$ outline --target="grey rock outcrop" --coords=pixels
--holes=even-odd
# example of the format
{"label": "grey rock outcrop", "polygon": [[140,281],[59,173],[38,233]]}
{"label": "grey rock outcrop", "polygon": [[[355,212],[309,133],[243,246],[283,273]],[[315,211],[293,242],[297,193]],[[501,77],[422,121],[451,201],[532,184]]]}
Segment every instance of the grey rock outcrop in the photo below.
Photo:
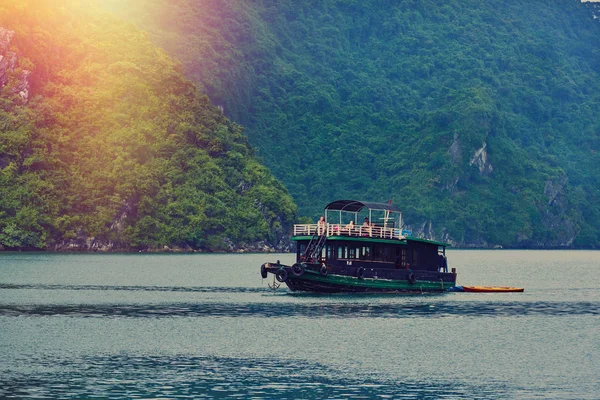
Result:
{"label": "grey rock outcrop", "polygon": [[28,102],[30,89],[29,77],[31,72],[27,70],[21,70],[16,78],[15,82],[10,82],[11,75],[18,67],[18,57],[16,53],[10,50],[10,44],[15,32],[2,27],[0,27],[0,91],[10,83],[12,94],[18,94],[24,104]]}
{"label": "grey rock outcrop", "polygon": [[486,149],[488,145],[484,142],[481,148],[476,151],[473,156],[469,164],[471,166],[475,164],[479,170],[482,175],[488,175],[493,171],[493,167],[489,161]]}

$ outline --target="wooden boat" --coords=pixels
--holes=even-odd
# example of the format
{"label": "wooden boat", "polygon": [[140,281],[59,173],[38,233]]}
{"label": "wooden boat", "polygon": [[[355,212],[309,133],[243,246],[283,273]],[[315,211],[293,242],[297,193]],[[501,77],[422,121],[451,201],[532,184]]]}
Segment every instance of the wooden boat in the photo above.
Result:
{"label": "wooden boat", "polygon": [[486,293],[507,292],[523,292],[525,288],[507,287],[497,287],[477,286],[462,286],[462,291],[467,292],[477,292]]}
{"label": "wooden boat", "polygon": [[[448,244],[422,238],[411,237],[410,233],[402,230],[402,215],[399,209],[392,204],[347,200],[337,200],[325,206],[324,220],[317,224],[295,224],[292,239],[296,244],[296,261],[292,266],[268,262],[261,265],[261,276],[266,279],[269,273],[274,275],[276,280],[284,283],[293,291],[302,291],[328,293],[345,292],[396,292],[409,293],[444,292],[456,284],[456,269],[449,272],[445,250]],[[361,226],[357,222],[364,218],[365,222]]]}

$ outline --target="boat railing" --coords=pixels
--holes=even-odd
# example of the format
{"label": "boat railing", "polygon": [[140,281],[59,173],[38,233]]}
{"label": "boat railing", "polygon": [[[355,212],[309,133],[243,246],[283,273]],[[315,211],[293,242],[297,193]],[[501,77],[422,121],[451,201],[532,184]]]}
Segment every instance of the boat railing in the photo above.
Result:
{"label": "boat railing", "polygon": [[395,228],[379,226],[357,226],[350,227],[346,225],[334,224],[326,223],[328,224],[298,224],[294,225],[294,236],[309,236],[326,234],[326,236],[367,237],[389,239],[404,240],[405,238],[399,228]]}

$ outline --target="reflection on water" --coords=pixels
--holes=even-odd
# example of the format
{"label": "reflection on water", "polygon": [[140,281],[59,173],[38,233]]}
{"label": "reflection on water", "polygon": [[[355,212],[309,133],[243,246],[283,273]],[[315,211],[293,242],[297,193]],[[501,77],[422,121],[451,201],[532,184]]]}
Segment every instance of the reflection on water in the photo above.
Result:
{"label": "reflection on water", "polygon": [[600,316],[600,302],[488,302],[437,302],[433,303],[402,304],[298,303],[280,303],[184,303],[160,305],[136,304],[94,304],[72,305],[0,305],[0,316],[61,316],[84,317],[122,317],[141,318],[178,317],[267,317],[287,318],[292,317],[363,318],[431,318],[464,316],[465,317],[502,317],[513,316],[517,317],[540,316]]}
{"label": "reflection on water", "polygon": [[34,376],[9,374],[0,380],[0,397],[52,398],[207,398],[219,398],[226,397],[274,399],[371,398],[441,399],[446,398],[499,398],[501,384],[491,383],[482,388],[465,387],[450,379],[440,382],[425,379],[421,381],[391,381],[372,376],[348,377],[348,374],[317,363],[309,363],[302,360],[283,360],[276,358],[253,359],[214,357],[169,357],[116,355],[64,360],[44,359],[37,362],[51,371]]}

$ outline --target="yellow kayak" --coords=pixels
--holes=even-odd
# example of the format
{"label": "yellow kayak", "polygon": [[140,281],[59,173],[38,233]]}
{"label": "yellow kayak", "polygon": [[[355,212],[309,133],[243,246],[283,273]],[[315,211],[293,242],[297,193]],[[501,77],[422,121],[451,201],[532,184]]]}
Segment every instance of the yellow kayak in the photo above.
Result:
{"label": "yellow kayak", "polygon": [[490,292],[488,293],[497,292],[523,292],[525,288],[507,287],[497,287],[477,286],[462,286],[463,291],[466,292]]}

